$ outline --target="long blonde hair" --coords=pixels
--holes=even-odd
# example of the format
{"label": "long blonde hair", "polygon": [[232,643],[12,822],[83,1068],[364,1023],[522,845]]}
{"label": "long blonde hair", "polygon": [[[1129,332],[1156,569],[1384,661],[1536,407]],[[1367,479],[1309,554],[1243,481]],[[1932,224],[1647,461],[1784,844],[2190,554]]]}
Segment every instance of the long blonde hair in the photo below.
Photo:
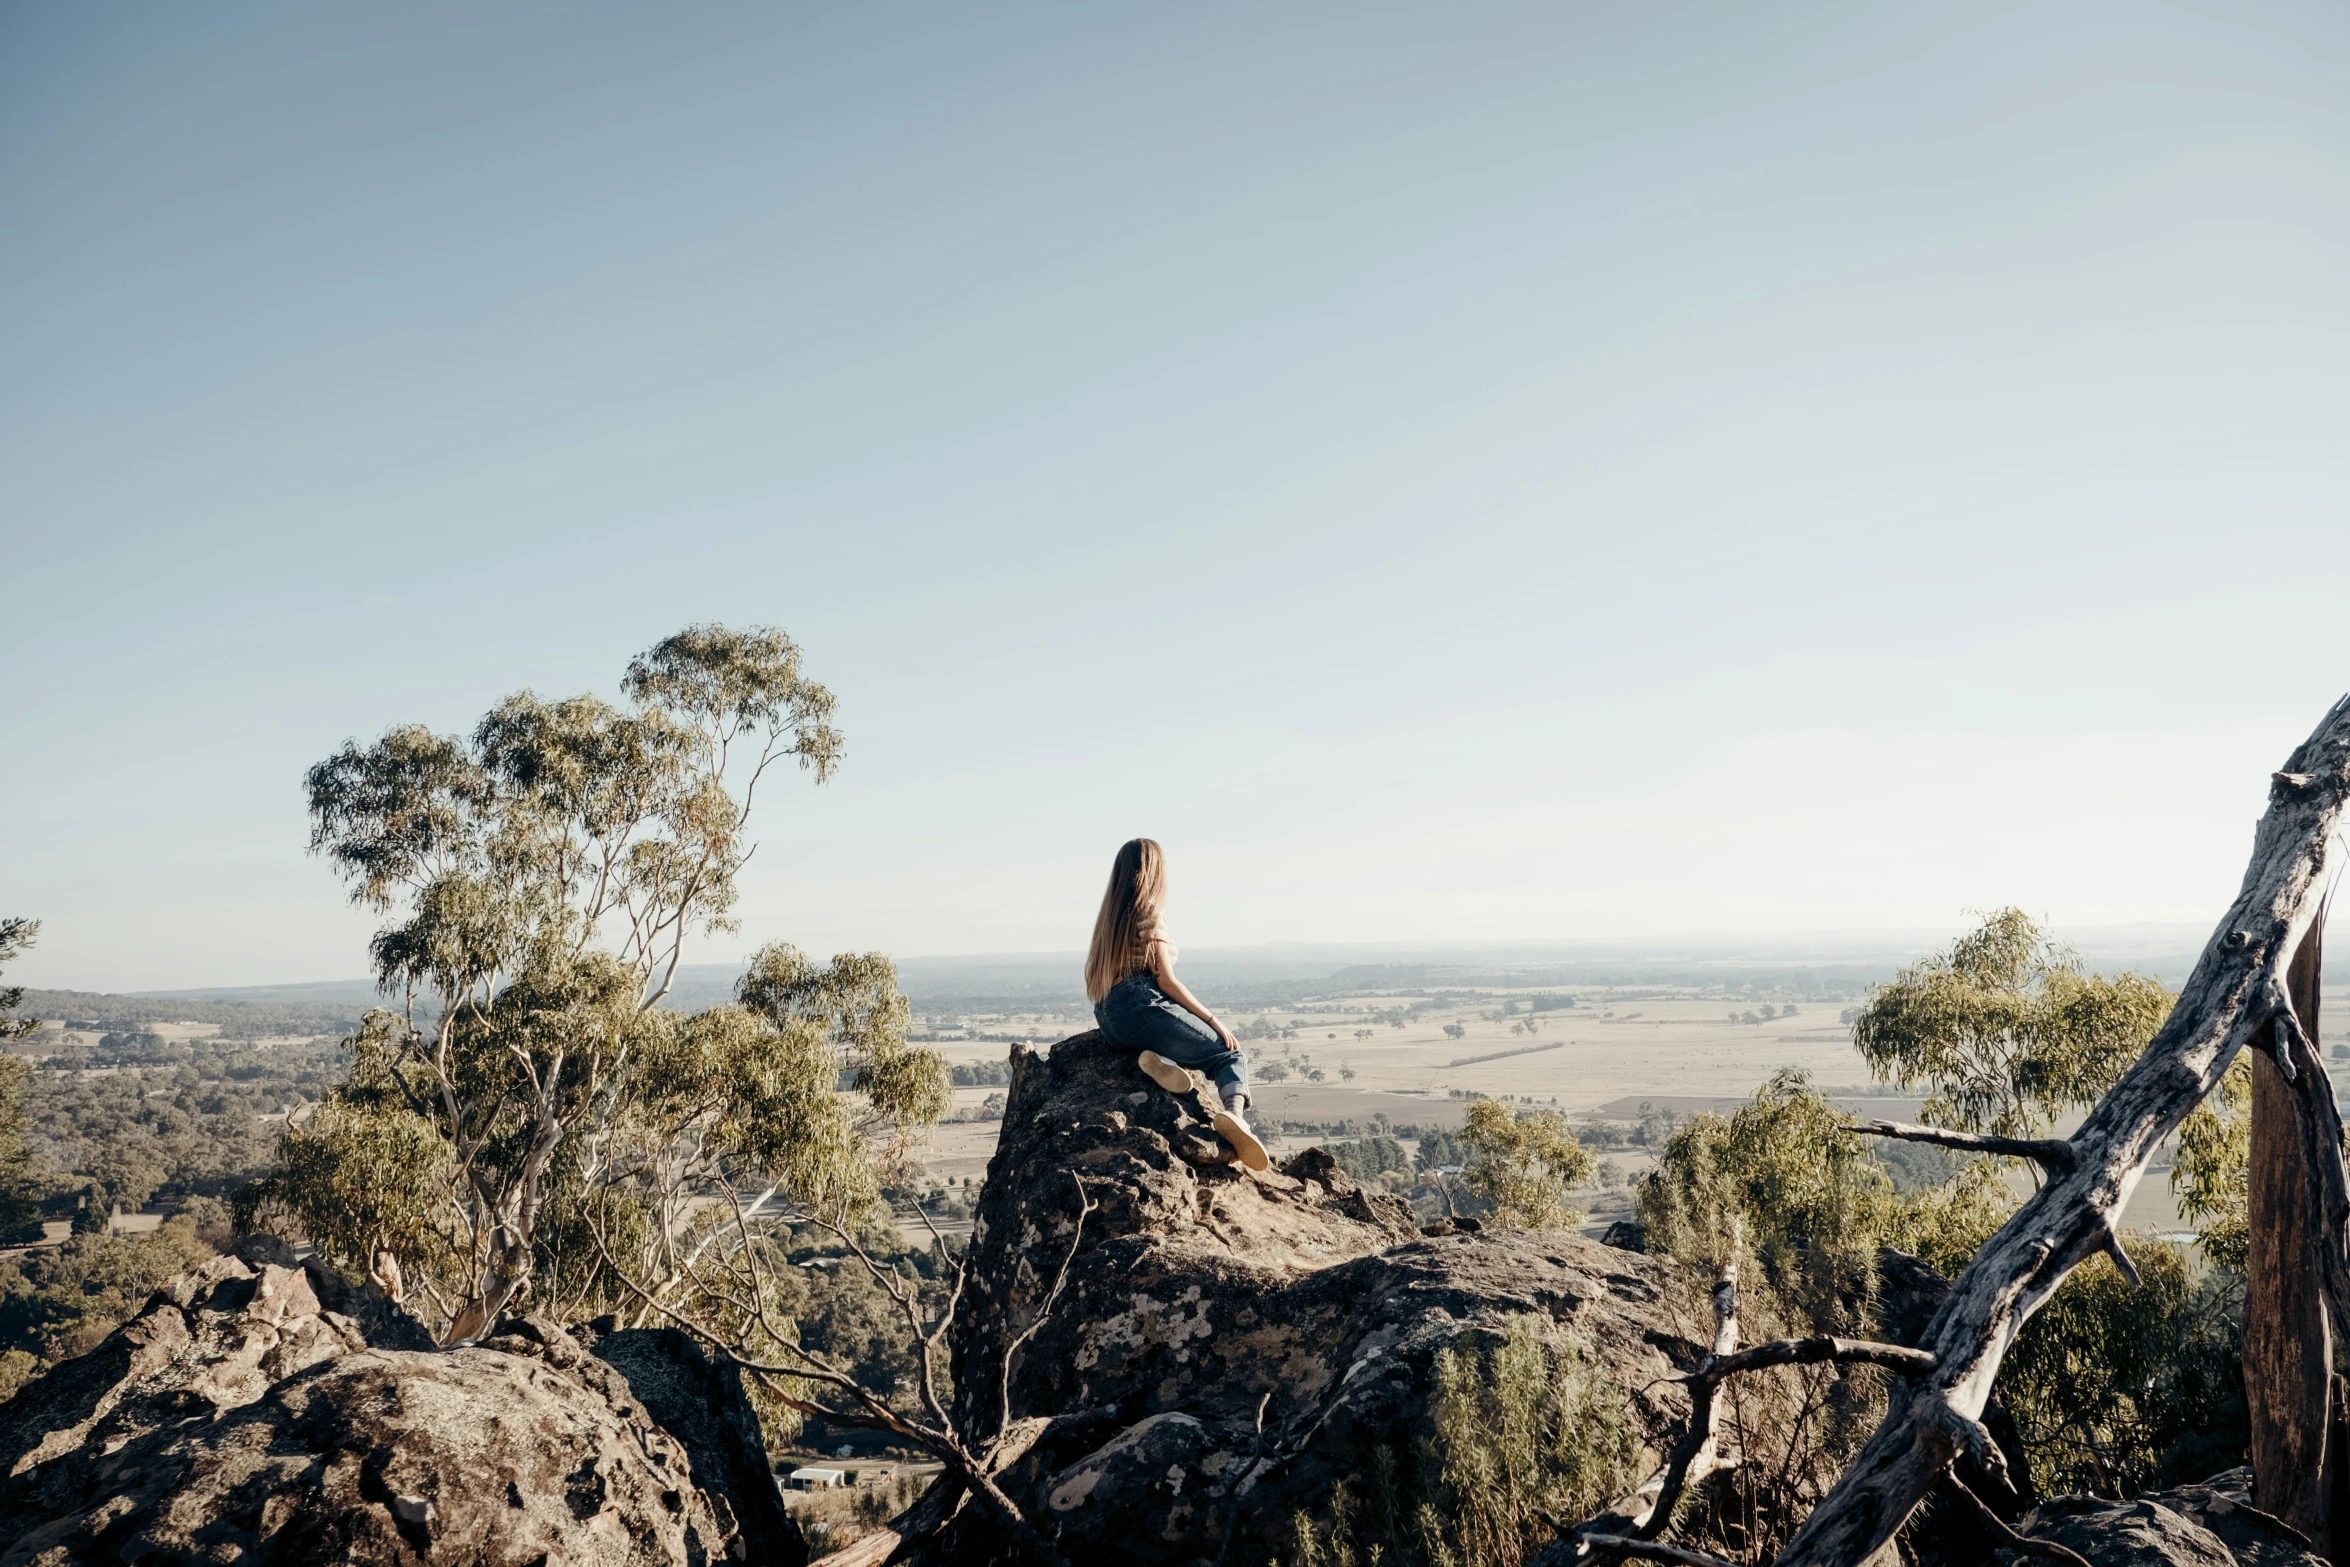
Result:
{"label": "long blonde hair", "polygon": [[1148,965],[1147,943],[1159,938],[1159,918],[1166,890],[1165,859],[1157,841],[1138,837],[1125,843],[1118,851],[1097,919],[1085,968],[1086,991],[1090,1002],[1098,1002],[1121,980]]}

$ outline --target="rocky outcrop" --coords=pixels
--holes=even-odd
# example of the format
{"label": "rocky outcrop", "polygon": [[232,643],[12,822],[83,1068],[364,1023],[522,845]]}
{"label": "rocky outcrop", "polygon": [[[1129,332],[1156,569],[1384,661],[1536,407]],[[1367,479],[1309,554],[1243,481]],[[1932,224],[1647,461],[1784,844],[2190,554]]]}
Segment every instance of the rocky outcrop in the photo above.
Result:
{"label": "rocky outcrop", "polygon": [[[1003,1133],[981,1199],[955,1346],[958,1396],[967,1430],[993,1432],[1001,1417],[1063,1416],[1002,1478],[1005,1488],[1075,1562],[1154,1564],[1264,1561],[1292,1539],[1294,1513],[1326,1514],[1335,1482],[1410,1461],[1429,1426],[1431,1359],[1468,1332],[1531,1314],[1553,1338],[1572,1338],[1621,1388],[1654,1439],[1687,1408],[1668,1376],[1698,1360],[1697,1326],[1663,1262],[1565,1233],[1423,1235],[1400,1199],[1358,1187],[1319,1149],[1258,1175],[1229,1162],[1201,1107],[1161,1091],[1096,1033],[1065,1040],[1046,1056],[1015,1045]],[[926,1555],[931,1561],[980,1562],[1002,1551],[988,1514],[968,1506]]]}
{"label": "rocky outcrop", "polygon": [[186,1274],[96,1350],[29,1385],[0,1410],[0,1567],[76,1567],[133,1560],[149,1563],[557,1564],[802,1563],[806,1555],[780,1506],[738,1385],[675,1334],[568,1332],[544,1323],[510,1322],[481,1344],[443,1352],[399,1309],[263,1242]]}
{"label": "rocky outcrop", "polygon": [[2070,1547],[2098,1567],[2325,1567],[2324,1559],[2307,1551],[2307,1542],[2288,1526],[2252,1505],[2249,1470],[2236,1469],[2202,1482],[2145,1495],[2126,1503],[2080,1495],[2051,1499],[2025,1522],[2026,1531]]}

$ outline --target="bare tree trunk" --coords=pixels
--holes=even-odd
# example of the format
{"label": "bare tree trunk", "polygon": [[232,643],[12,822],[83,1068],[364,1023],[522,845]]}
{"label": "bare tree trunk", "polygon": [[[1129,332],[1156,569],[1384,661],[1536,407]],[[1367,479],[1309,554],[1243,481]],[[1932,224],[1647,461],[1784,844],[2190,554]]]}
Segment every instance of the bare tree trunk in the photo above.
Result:
{"label": "bare tree trunk", "polygon": [[[2314,1212],[2307,1198],[2315,1177],[2305,1154],[2297,1098],[2273,1060],[2256,1054],[2253,1069],[2248,1185],[2249,1240],[2244,1365],[2256,1503],[2309,1536],[2317,1553],[2330,1555],[2330,1504],[2344,1456],[2329,1449],[2332,1350]],[[2296,951],[2287,976],[2293,1007],[2314,1040],[2317,1034],[2321,931],[2314,928]]]}
{"label": "bare tree trunk", "polygon": [[1980,1420],[2004,1356],[2021,1327],[2080,1263],[2105,1250],[2130,1274],[2118,1237],[2119,1216],[2152,1158],[2247,1045],[2272,1049],[2294,1096],[2309,1179],[2303,1188],[2322,1291],[2336,1320],[2350,1323],[2350,1175],[2343,1162],[2341,1121],[2313,1039],[2294,1009],[2286,972],[2321,917],[2326,867],[2350,788],[2350,698],[2334,707],[2273,780],[2242,888],[2195,966],[2169,1018],[2142,1055],[2069,1140],[2075,1157],[2026,1201],[1962,1272],[1922,1338],[1938,1369],[1911,1388],[1896,1387],[1880,1427],[1778,1559],[1782,1567],[1856,1567],[1886,1544],[1960,1454],[1970,1454],[1997,1478],[2006,1466]]}

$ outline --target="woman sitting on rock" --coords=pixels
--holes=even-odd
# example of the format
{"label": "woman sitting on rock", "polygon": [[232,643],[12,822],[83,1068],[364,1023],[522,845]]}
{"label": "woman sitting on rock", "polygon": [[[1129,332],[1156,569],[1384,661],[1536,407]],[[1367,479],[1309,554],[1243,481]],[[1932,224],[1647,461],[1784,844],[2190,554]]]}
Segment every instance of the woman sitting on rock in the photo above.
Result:
{"label": "woman sitting on rock", "polygon": [[1154,840],[1138,837],[1119,849],[1097,921],[1086,965],[1086,990],[1100,1028],[1114,1046],[1139,1052],[1139,1067],[1163,1088],[1176,1093],[1198,1092],[1204,1073],[1217,1097],[1211,1123],[1250,1169],[1269,1168],[1268,1152],[1246,1124],[1247,1090],[1246,1062],[1235,1037],[1175,976],[1176,951],[1161,920],[1167,881],[1163,852]]}

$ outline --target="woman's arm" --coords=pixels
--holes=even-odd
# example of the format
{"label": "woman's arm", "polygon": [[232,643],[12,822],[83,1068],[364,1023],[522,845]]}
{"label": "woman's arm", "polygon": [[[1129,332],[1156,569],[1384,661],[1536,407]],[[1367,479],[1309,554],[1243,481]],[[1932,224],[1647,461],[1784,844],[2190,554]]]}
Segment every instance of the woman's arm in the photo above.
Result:
{"label": "woman's arm", "polygon": [[1172,963],[1158,957],[1163,949],[1153,947],[1153,955],[1160,960],[1154,963],[1153,974],[1163,992],[1209,1025],[1220,1036],[1228,1050],[1239,1050],[1239,1043],[1235,1035],[1202,1004],[1175,975]]}

